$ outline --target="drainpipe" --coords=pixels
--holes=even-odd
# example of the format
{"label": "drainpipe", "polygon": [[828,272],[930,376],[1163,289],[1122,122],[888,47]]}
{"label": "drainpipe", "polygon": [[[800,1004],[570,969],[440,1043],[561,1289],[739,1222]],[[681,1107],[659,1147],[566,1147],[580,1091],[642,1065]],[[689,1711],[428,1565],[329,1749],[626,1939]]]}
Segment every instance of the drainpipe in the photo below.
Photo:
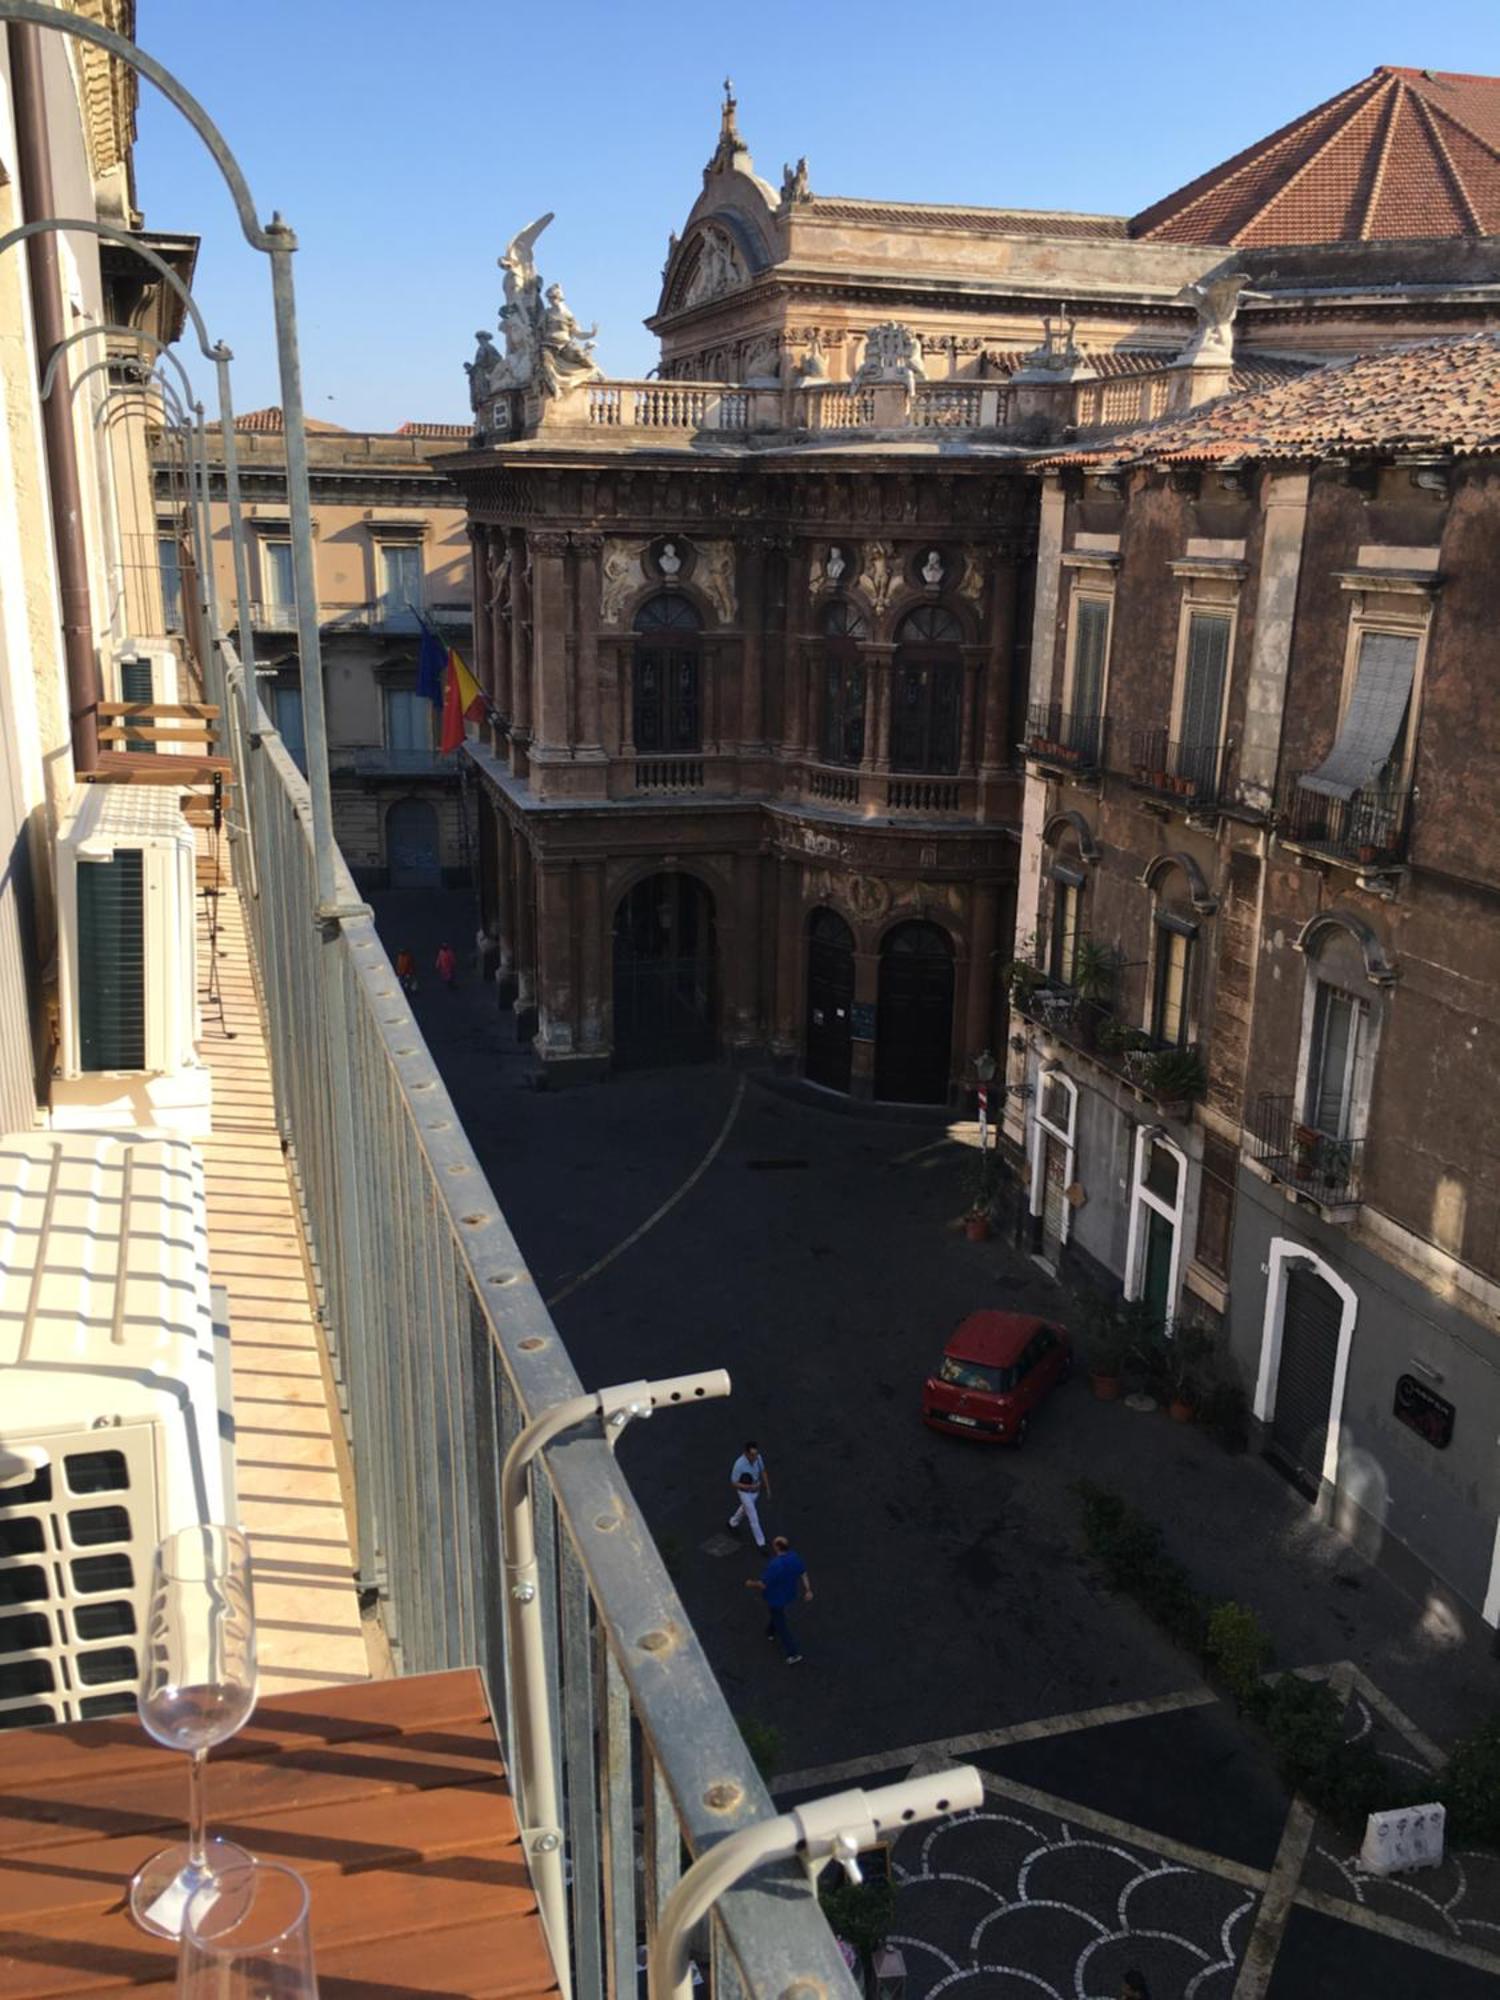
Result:
{"label": "drainpipe", "polygon": [[[103,693],[93,631],[81,490],[71,402],[64,385],[42,405],[75,771],[94,771],[98,761],[98,705]],[[42,35],[40,28],[11,21],[7,29],[23,215],[31,220],[56,214],[43,83]],[[33,325],[39,367],[43,369],[67,335],[58,234],[47,230],[27,239]]]}

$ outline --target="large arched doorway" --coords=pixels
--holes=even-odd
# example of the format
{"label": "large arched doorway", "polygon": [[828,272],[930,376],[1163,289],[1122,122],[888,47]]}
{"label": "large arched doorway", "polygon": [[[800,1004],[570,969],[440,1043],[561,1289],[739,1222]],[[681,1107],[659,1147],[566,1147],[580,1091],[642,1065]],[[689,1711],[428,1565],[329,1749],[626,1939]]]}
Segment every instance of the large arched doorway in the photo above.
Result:
{"label": "large arched doorway", "polygon": [[442,886],[438,815],[430,802],[417,798],[405,798],[392,803],[386,815],[386,845],[389,882],[392,889],[434,889]]}
{"label": "large arched doorway", "polygon": [[875,1081],[875,1096],[885,1102],[944,1103],[948,1095],[954,988],[952,942],[939,926],[920,920],[895,926],[882,940],[879,969]]}
{"label": "large arched doorway", "polygon": [[659,873],[636,884],[619,902],[613,925],[613,1005],[615,1062],[622,1066],[655,1066],[712,1059],[716,1049],[715,906],[710,892],[692,876],[679,873]]}
{"label": "large arched doorway", "polygon": [[850,1087],[852,1056],[852,1013],[855,975],[853,935],[848,925],[832,910],[819,907],[809,917],[807,936],[807,1011],[805,1035],[805,1074],[809,1081],[847,1094]]}

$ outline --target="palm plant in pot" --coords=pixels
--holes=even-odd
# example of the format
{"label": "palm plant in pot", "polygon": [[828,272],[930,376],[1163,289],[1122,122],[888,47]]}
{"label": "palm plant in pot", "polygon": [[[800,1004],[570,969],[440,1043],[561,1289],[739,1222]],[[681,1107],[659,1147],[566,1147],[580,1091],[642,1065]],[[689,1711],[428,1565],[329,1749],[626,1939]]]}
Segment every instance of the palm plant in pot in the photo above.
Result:
{"label": "palm plant in pot", "polygon": [[1178,1321],[1164,1344],[1165,1384],[1169,1415],[1176,1421],[1184,1423],[1192,1421],[1210,1386],[1210,1367],[1215,1351],[1215,1338],[1208,1329],[1193,1321]]}

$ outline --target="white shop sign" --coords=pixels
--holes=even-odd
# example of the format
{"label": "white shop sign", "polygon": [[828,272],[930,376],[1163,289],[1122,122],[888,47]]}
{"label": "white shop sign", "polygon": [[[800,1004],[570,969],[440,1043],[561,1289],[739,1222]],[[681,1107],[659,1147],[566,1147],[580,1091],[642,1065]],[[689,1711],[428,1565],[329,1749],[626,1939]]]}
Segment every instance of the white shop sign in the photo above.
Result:
{"label": "white shop sign", "polygon": [[1442,1864],[1445,1833],[1445,1806],[1437,1803],[1370,1814],[1358,1863],[1364,1871],[1383,1876]]}

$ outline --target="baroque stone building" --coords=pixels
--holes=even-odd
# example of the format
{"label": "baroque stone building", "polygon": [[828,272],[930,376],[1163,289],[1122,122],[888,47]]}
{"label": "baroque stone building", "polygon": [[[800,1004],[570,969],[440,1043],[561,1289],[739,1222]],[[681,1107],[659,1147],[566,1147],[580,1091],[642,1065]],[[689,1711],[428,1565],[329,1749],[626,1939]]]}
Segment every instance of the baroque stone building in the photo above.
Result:
{"label": "baroque stone building", "polygon": [[545,217],[505,253],[504,352],[484,333],[469,369],[475,437],[443,467],[464,493],[476,554],[476,660],[493,712],[471,755],[483,778],[480,855],[485,917],[519,1026],[554,1075],[715,1053],[780,1063],[833,1090],[897,1101],[947,1102],[1008,1031],[1008,996],[995,973],[1013,950],[1031,637],[1056,609],[1035,599],[1039,452],[1065,441],[1089,443],[1235,390],[1275,387],[1363,346],[1485,325],[1493,313],[1493,86],[1385,69],[1137,218],[867,202],[816,195],[801,161],[774,187],[756,174],[729,96],[701,192],[669,249],[654,327],[662,347],[659,379],[606,381],[557,286],[544,294],[534,255]]}

